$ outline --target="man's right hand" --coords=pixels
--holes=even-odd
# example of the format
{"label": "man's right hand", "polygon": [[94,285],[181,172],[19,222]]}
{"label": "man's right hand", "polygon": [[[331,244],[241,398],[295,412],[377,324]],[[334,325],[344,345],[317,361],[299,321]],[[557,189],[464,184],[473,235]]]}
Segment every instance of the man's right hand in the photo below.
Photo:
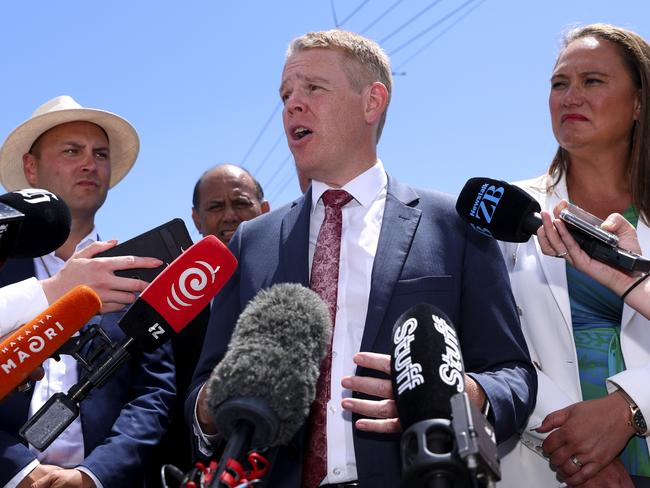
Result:
{"label": "man's right hand", "polygon": [[53,465],[39,464],[36,468],[29,473],[17,486],[17,488],[30,488],[34,482],[54,471],[62,469],[61,467]]}
{"label": "man's right hand", "polygon": [[204,434],[209,435],[213,435],[217,433],[217,430],[214,421],[213,414],[208,405],[206,390],[206,386],[205,384],[200,388],[197,400],[197,405],[196,409],[197,419]]}
{"label": "man's right hand", "polygon": [[118,311],[134,302],[136,298],[135,294],[143,291],[149,283],[142,280],[116,276],[113,271],[140,268],[155,268],[163,264],[160,260],[150,257],[122,256],[92,258],[96,254],[116,246],[117,240],[94,242],[82,250],[73,254],[60,271],[53,276],[41,281],[42,286],[49,303],[52,303],[72,288],[81,284],[91,287],[99,296],[102,302],[101,313]]}

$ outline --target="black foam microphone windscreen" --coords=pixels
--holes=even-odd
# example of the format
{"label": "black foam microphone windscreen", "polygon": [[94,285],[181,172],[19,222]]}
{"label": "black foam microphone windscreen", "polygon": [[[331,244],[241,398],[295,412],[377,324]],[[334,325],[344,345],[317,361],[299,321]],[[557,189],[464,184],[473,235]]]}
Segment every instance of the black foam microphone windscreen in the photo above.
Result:
{"label": "black foam microphone windscreen", "polygon": [[526,242],[537,230],[543,223],[537,214],[541,209],[539,203],[522,189],[503,181],[480,177],[476,177],[468,180],[458,196],[456,207],[458,214],[476,230],[495,239],[508,242]]}
{"label": "black foam microphone windscreen", "polygon": [[413,307],[399,317],[393,329],[393,352],[391,360],[393,391],[400,421],[404,431],[417,422],[432,419],[451,419],[450,399],[453,395],[464,391],[464,369],[459,342],[454,326],[445,314],[436,307],[425,303]]}
{"label": "black foam microphone windscreen", "polygon": [[69,236],[71,223],[70,210],[64,201],[51,192],[41,189],[30,188],[3,194],[0,198],[0,202],[16,210],[24,215],[15,239],[11,244],[5,257],[24,258],[32,258],[48,254],[63,245]]}
{"label": "black foam microphone windscreen", "polygon": [[[242,420],[251,423],[253,428],[251,447],[268,447],[287,444],[305,421],[315,396],[320,363],[325,354],[331,333],[331,323],[327,306],[317,294],[301,285],[285,283],[260,291],[240,315],[226,354],[211,374],[206,386],[209,408],[214,412],[217,429],[227,438]],[[236,399],[253,398],[255,403],[268,405],[279,421],[276,429],[269,429],[257,416],[256,408],[249,409],[246,403],[237,404]],[[231,400],[235,400],[235,408],[223,408]]]}

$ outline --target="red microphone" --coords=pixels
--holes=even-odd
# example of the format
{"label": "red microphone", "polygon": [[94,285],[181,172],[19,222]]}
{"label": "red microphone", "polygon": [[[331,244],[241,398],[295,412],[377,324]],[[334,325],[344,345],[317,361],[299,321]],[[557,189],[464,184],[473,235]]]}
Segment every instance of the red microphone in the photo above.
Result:
{"label": "red microphone", "polygon": [[139,298],[118,322],[123,331],[137,342],[146,351],[151,352],[179,332],[197,316],[201,310],[205,308],[234,272],[237,266],[236,259],[224,244],[215,236],[210,235],[197,242],[179,256],[148,285]]}
{"label": "red microphone", "polygon": [[90,288],[84,285],[79,285],[69,291],[36,317],[15,331],[0,344],[0,400],[28,378],[29,374],[33,371],[60,348],[64,343],[95,315],[100,311],[101,301],[97,294]]}
{"label": "red microphone", "polygon": [[20,429],[20,435],[33,446],[42,451],[46,449],[67,427],[79,414],[78,403],[84,399],[93,388],[101,387],[130,356],[130,352],[136,345],[148,352],[154,351],[191,322],[223,286],[233,273],[237,265],[236,259],[223,243],[211,235],[197,242],[180,255],[151,282],[120,320],[119,325],[128,336],[116,345],[111,343],[104,346],[103,355],[90,365],[89,372],[66,393],[56,393]]}

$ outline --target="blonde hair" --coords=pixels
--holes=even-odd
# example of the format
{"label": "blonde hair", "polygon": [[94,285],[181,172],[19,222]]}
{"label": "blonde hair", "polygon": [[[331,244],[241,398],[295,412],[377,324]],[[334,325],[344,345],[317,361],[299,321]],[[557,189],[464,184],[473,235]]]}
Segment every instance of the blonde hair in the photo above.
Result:
{"label": "blonde hair", "polygon": [[377,140],[379,140],[385,121],[392,90],[392,78],[389,57],[377,43],[358,34],[352,32],[336,29],[327,31],[310,32],[292,40],[287,48],[286,59],[298,52],[310,49],[333,49],[342,53],[348,62],[343,63],[343,68],[353,88],[360,91],[366,86],[375,82],[380,82],[386,87],[388,94],[387,106],[379,121],[377,135]]}

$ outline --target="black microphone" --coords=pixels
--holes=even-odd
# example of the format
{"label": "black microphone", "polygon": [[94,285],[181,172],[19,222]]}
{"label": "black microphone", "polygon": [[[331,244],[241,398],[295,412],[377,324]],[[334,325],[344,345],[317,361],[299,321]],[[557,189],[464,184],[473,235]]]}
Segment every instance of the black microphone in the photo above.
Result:
{"label": "black microphone", "polygon": [[[506,242],[525,242],[543,225],[539,214],[541,208],[538,202],[522,189],[503,181],[480,177],[468,179],[459,195],[456,204],[457,214],[477,231],[489,237]],[[606,243],[574,227],[567,225],[569,231],[583,250],[594,259],[627,272],[635,271],[650,272],[650,261],[637,254]]]}
{"label": "black microphone", "polygon": [[32,258],[48,254],[63,245],[69,236],[71,223],[71,217],[69,209],[64,201],[51,192],[41,189],[28,188],[0,195],[0,263],[4,263],[9,258]]}
{"label": "black microphone", "polygon": [[413,307],[399,317],[393,329],[393,351],[391,362],[393,391],[401,425],[404,430],[401,441],[401,453],[404,485],[411,487],[461,487],[470,486],[468,469],[462,462],[457,450],[452,423],[451,397],[464,391],[464,366],[456,332],[450,320],[436,307],[423,303]]}
{"label": "black microphone", "polygon": [[[42,452],[54,441],[79,414],[78,403],[85,399],[92,389],[101,387],[131,356],[134,350],[154,351],[189,324],[209,303],[234,272],[237,262],[231,252],[214,236],[207,236],[183,252],[153,280],[120,319],[118,323],[127,336],[117,344],[113,343],[100,327],[92,327],[75,340],[65,353],[71,353],[88,372],[66,393],[55,393],[19,430],[20,436]],[[77,353],[91,340],[102,341],[88,359]]]}
{"label": "black microphone", "polygon": [[233,462],[242,464],[244,455],[251,449],[264,449],[288,444],[305,420],[315,396],[320,363],[324,356],[331,336],[331,323],[328,308],[317,294],[301,285],[285,283],[260,291],[240,315],[225,356],[215,368],[206,384],[208,404],[214,416],[215,424],[220,434],[228,440],[211,487],[234,486],[238,473],[226,470]]}

